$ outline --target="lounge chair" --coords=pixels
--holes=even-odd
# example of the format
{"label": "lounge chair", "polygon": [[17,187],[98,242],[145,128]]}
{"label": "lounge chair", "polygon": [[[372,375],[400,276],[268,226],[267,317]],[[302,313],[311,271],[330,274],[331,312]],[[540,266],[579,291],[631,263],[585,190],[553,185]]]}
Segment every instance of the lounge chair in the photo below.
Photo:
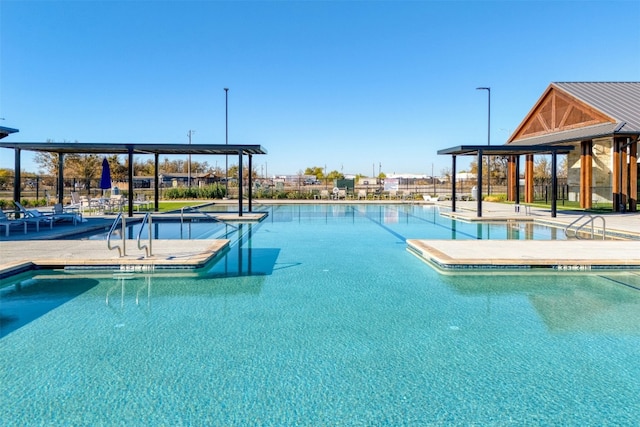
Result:
{"label": "lounge chair", "polygon": [[53,218],[51,214],[46,214],[41,212],[36,209],[27,209],[18,202],[14,201],[14,203],[19,210],[21,214],[24,221],[31,223],[35,223],[36,227],[36,231],[39,231],[40,223],[48,224],[51,229],[53,225]]}
{"label": "lounge chair", "polygon": [[10,233],[10,228],[13,226],[17,227],[19,226],[23,226],[25,235],[27,232],[27,221],[20,219],[11,219],[6,215],[4,211],[0,210],[0,226],[5,228],[5,236],[9,237]]}
{"label": "lounge chair", "polygon": [[358,190],[358,192],[357,199],[360,200],[361,198],[366,200],[367,198],[366,190]]}
{"label": "lounge chair", "polygon": [[54,221],[59,220],[65,221],[67,220],[72,221],[74,226],[79,222],[82,222],[82,217],[80,213],[73,211],[66,211],[64,207],[60,203],[55,204],[52,212],[51,217]]}

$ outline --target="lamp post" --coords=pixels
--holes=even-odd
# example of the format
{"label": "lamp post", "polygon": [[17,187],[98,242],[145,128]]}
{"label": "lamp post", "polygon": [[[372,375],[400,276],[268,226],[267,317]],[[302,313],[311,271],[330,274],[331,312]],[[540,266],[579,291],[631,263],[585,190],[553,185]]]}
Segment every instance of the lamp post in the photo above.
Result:
{"label": "lamp post", "polygon": [[[229,88],[224,88],[225,94],[225,144],[228,145],[228,92]],[[225,156],[225,195],[228,199],[228,153]]]}
{"label": "lamp post", "polygon": [[[477,90],[486,90],[488,93],[488,116],[487,143],[490,147],[490,129],[491,107],[491,91],[490,87],[478,87]],[[488,158],[488,169],[487,176],[488,174],[487,183],[487,194],[490,195],[491,193],[491,155]]]}

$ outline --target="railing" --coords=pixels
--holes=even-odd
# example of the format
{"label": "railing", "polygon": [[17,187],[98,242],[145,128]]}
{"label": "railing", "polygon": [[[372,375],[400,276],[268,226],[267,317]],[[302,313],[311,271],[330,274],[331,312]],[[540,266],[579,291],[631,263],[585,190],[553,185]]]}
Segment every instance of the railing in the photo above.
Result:
{"label": "railing", "polygon": [[[140,226],[140,229],[137,236],[137,246],[139,250],[145,249],[146,257],[150,257],[152,254],[152,218],[150,213],[146,213]],[[141,235],[144,229],[144,225],[148,222],[148,235],[149,241],[148,245],[141,245]]]}
{"label": "railing", "polygon": [[[120,258],[126,255],[126,221],[124,216],[120,212],[115,219],[107,235],[107,246],[109,250],[119,249],[118,250]],[[122,226],[121,230],[122,240],[122,247],[117,245],[112,247],[111,244],[111,236],[116,228],[119,221],[121,221]]]}
{"label": "railing", "polygon": [[[580,234],[583,228],[589,225],[591,226],[591,239],[595,239],[595,234],[594,223],[596,219],[602,219],[602,239],[605,240],[606,234],[606,222],[603,216],[598,215],[594,216],[589,214],[585,214],[575,220],[566,227],[564,231],[567,238],[571,238],[570,232],[573,231],[573,236],[577,239],[581,239]],[[578,225],[575,229],[571,229],[574,225]],[[580,224],[578,223],[583,222]]]}

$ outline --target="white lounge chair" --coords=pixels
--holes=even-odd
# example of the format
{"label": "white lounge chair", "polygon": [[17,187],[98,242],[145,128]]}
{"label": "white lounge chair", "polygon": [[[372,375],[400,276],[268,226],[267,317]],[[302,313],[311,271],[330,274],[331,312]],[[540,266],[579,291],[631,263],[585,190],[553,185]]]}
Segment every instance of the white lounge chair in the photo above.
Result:
{"label": "white lounge chair", "polygon": [[74,226],[79,222],[82,222],[82,217],[80,213],[73,211],[66,211],[60,202],[54,205],[53,210],[51,216],[53,220],[60,220],[64,221],[67,220],[72,221]]}
{"label": "white lounge chair", "polygon": [[6,215],[4,211],[0,210],[0,227],[5,227],[5,236],[9,237],[10,233],[10,229],[12,226],[16,227],[23,226],[25,235],[27,232],[27,221],[20,219],[11,219]]}
{"label": "white lounge chair", "polygon": [[36,209],[27,209],[18,202],[14,201],[14,203],[19,210],[22,216],[23,221],[31,223],[35,223],[36,227],[36,231],[39,231],[40,223],[48,224],[51,229],[53,225],[53,219],[52,215],[41,212]]}

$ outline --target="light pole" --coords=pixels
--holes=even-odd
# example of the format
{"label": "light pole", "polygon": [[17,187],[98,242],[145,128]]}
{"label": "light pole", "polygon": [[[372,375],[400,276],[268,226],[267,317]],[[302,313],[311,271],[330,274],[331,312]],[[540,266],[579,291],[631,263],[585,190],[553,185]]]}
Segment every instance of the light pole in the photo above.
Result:
{"label": "light pole", "polygon": [[[491,91],[490,87],[478,87],[477,90],[487,90],[488,94],[488,117],[487,142],[490,147],[490,129],[491,107]],[[490,195],[491,193],[491,155],[488,158],[488,163],[487,194]]]}
{"label": "light pole", "polygon": [[[224,88],[225,94],[225,144],[228,145],[228,92],[229,88]],[[229,198],[228,197],[228,154],[225,155],[225,197]]]}
{"label": "light pole", "polygon": [[[191,186],[191,155],[189,152],[188,159],[188,187],[190,190]],[[192,134],[196,132],[193,130],[189,130],[187,134],[189,142],[190,147],[191,143]]]}

